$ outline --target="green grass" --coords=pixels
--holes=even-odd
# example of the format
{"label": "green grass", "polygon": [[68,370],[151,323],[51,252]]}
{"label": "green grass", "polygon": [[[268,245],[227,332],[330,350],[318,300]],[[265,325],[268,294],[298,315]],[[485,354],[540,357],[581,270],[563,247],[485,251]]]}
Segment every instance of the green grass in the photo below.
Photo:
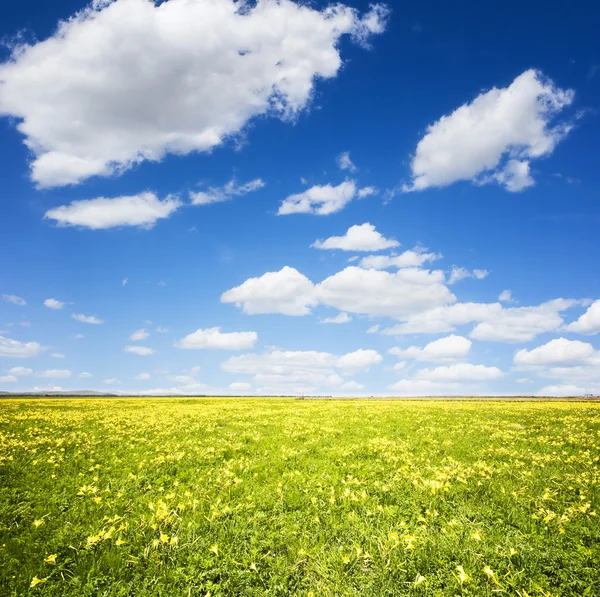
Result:
{"label": "green grass", "polygon": [[[0,595],[93,596],[381,596],[404,595],[457,596],[515,595],[522,596],[600,596],[600,523],[597,513],[600,496],[600,405],[562,403],[356,401],[298,401],[287,399],[173,399],[28,399],[0,401]],[[459,566],[468,577],[461,583]],[[34,577],[44,581],[31,587]]]}

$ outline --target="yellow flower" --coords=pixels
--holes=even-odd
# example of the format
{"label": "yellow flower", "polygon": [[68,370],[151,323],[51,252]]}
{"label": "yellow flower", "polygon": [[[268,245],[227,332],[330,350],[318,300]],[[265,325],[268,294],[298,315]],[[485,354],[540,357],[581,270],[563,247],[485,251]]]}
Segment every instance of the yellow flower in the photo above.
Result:
{"label": "yellow flower", "polygon": [[50,564],[55,564],[56,562],[57,554],[53,554],[48,556],[44,559],[44,562]]}
{"label": "yellow flower", "polygon": [[488,577],[493,578],[494,578],[495,573],[494,572],[489,566],[485,566],[483,569],[483,570]]}
{"label": "yellow flower", "polygon": [[167,543],[169,539],[169,536],[165,534],[161,534],[160,537],[160,542],[163,543]]}
{"label": "yellow flower", "polygon": [[37,528],[45,523],[43,519],[38,519],[33,522],[33,525]]}
{"label": "yellow flower", "polygon": [[31,582],[30,584],[30,588],[33,588],[39,584],[46,582],[46,579],[40,579],[36,577],[34,577]]}
{"label": "yellow flower", "polygon": [[477,541],[481,541],[482,539],[481,535],[479,531],[476,531],[472,533],[472,538]]}
{"label": "yellow flower", "polygon": [[417,586],[421,584],[421,583],[425,581],[425,577],[423,575],[419,574],[418,573],[415,579],[414,584],[416,586]]}
{"label": "yellow flower", "polygon": [[456,568],[458,575],[458,577],[461,583],[462,584],[468,581],[470,578],[465,571],[463,567],[464,566],[457,566]]}
{"label": "yellow flower", "polygon": [[170,540],[170,545],[174,545],[178,544],[178,537],[176,536],[172,536]]}
{"label": "yellow flower", "polygon": [[255,563],[254,562],[250,564],[249,568],[254,571],[257,571],[257,567]]}
{"label": "yellow flower", "polygon": [[216,555],[218,555],[218,546],[219,545],[215,544],[210,547],[210,551]]}
{"label": "yellow flower", "polygon": [[125,541],[119,538],[119,539],[116,540],[115,543],[117,546],[120,546],[126,543]]}

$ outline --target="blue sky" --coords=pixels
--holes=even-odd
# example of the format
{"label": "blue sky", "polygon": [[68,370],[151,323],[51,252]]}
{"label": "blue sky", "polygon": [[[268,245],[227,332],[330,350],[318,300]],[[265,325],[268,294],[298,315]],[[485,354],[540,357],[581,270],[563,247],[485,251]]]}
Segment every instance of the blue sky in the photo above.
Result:
{"label": "blue sky", "polygon": [[600,10],[587,3],[554,10],[545,3],[504,3],[500,9],[473,3],[342,4],[278,2],[235,3],[230,0],[170,0],[156,5],[147,0],[45,3],[29,0],[2,7],[0,88],[0,390],[79,389],[148,393],[318,394],[335,395],[541,394],[566,395],[600,392],[600,295],[597,143],[599,138],[600,46],[596,37]]}

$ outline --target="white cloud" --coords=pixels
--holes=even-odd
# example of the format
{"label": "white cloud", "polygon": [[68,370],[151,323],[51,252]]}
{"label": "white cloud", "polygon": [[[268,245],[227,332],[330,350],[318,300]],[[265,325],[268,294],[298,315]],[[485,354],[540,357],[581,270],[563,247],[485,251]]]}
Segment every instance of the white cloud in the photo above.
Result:
{"label": "white cloud", "polygon": [[316,185],[301,193],[288,196],[280,205],[277,215],[287,215],[300,213],[318,215],[329,215],[343,209],[347,203],[356,197],[358,191],[354,181],[348,180],[336,186],[330,184],[324,185]]}
{"label": "white cloud", "polygon": [[72,318],[80,322],[85,323],[97,325],[103,324],[104,322],[100,319],[95,316],[88,316],[81,314],[72,314]]}
{"label": "white cloud", "polygon": [[235,180],[230,181],[222,187],[209,187],[208,191],[190,192],[190,199],[193,205],[204,205],[219,202],[223,202],[231,200],[235,196],[240,196],[263,188],[266,184],[259,178],[257,178],[239,186]]}
{"label": "white cloud", "polygon": [[419,380],[426,380],[434,382],[443,382],[482,381],[495,380],[501,378],[504,374],[501,370],[496,367],[489,367],[482,365],[475,365],[468,363],[461,363],[448,366],[441,366],[431,369],[421,369],[415,373],[414,379]]}
{"label": "white cloud", "polygon": [[32,369],[23,367],[13,367],[7,372],[10,374],[18,377],[23,376],[28,376],[33,375],[34,371]]}
{"label": "white cloud", "polygon": [[86,337],[84,335],[79,333],[74,336],[75,339],[82,339]]}
{"label": "white cloud", "polygon": [[378,193],[378,189],[372,186],[368,186],[362,188],[358,190],[357,195],[358,198],[361,199]]}
{"label": "white cloud", "polygon": [[10,375],[6,375],[8,376],[0,376],[0,383],[14,383],[18,381],[17,377]]}
{"label": "white cloud", "polygon": [[122,281],[122,285],[123,287],[127,285],[129,279],[128,278],[124,278]]}
{"label": "white cloud", "polygon": [[140,346],[126,346],[124,350],[126,352],[143,356],[147,356],[152,355],[155,351],[151,348]]}
{"label": "white cloud", "polygon": [[170,330],[168,328],[161,326],[159,326],[154,330],[158,333],[166,333]]}
{"label": "white cloud", "polygon": [[56,352],[50,354],[51,357],[54,358],[60,359],[65,358],[65,354]]}
{"label": "white cloud", "polygon": [[15,47],[11,58],[0,67],[0,114],[10,115],[20,122],[17,127],[34,155],[30,176],[41,187],[75,184],[93,175],[117,174],[144,160],[158,161],[167,153],[186,154],[196,151],[209,151],[241,131],[251,118],[263,114],[289,119],[307,106],[313,96],[315,79],[335,77],[342,64],[338,49],[340,37],[348,33],[361,44],[384,29],[388,10],[380,5],[372,5],[370,12],[362,16],[354,9],[337,3],[319,11],[307,5],[283,0],[264,0],[254,5],[225,0],[200,1],[174,0],[157,4],[147,0],[117,0],[94,3],[61,23],[51,39]]}
{"label": "white cloud", "polygon": [[516,302],[514,298],[513,299],[511,290],[505,290],[503,291],[502,291],[498,298],[498,301],[503,302],[511,303]]}
{"label": "white cloud", "polygon": [[582,396],[590,393],[595,394],[600,394],[600,384],[592,388],[586,387],[582,387],[574,385],[565,384],[563,385],[549,385],[542,388],[535,394],[539,396],[562,397],[573,397]]}
{"label": "white cloud", "polygon": [[353,173],[357,171],[358,169],[353,163],[350,157],[350,153],[346,151],[347,152],[343,152],[337,156],[336,160],[338,167],[342,170],[347,170]]}
{"label": "white cloud", "polygon": [[25,300],[19,296],[3,294],[2,297],[4,301],[12,303],[19,306],[24,306],[27,304]]}
{"label": "white cloud", "polygon": [[376,350],[370,350],[360,349],[351,353],[345,354],[338,359],[335,365],[337,367],[344,370],[368,370],[373,366],[380,363],[383,357]]}
{"label": "white cloud", "polygon": [[19,358],[28,358],[37,356],[42,349],[40,344],[36,342],[29,342],[23,343],[0,335],[0,356]]}
{"label": "white cloud", "polygon": [[451,394],[461,394],[459,387],[455,384],[440,383],[427,380],[403,379],[389,386],[396,396],[439,396]]}
{"label": "white cloud", "polygon": [[367,329],[366,333],[369,334],[374,334],[379,332],[380,326],[379,324],[375,324]]}
{"label": "white cloud", "polygon": [[470,278],[474,278],[478,280],[481,280],[487,277],[489,274],[488,270],[475,269],[471,271],[461,267],[453,266],[451,272],[450,276],[448,280],[448,284],[453,284],[463,279]]}
{"label": "white cloud", "polygon": [[311,307],[315,306],[318,302],[315,296],[313,283],[305,276],[293,268],[286,266],[277,272],[269,272],[259,277],[246,280],[243,284],[227,291],[221,295],[221,303],[234,303],[246,313],[252,314],[269,313],[280,313],[293,316],[301,316],[309,314]]}
{"label": "white cloud", "polygon": [[37,377],[46,378],[68,378],[72,376],[72,372],[69,370],[63,370],[52,369],[34,373]]}
{"label": "white cloud", "polygon": [[63,302],[53,298],[49,298],[49,299],[44,300],[44,305],[49,308],[51,309],[58,310],[62,309],[65,305],[65,302]]}
{"label": "white cloud", "polygon": [[144,381],[142,380],[147,380],[151,378],[151,375],[147,372],[143,372],[137,375],[136,375],[134,379]]}
{"label": "white cloud", "polygon": [[229,389],[235,392],[245,392],[249,391],[252,387],[250,383],[242,382],[234,382],[229,385]]}
{"label": "white cloud", "polygon": [[340,386],[341,389],[351,391],[359,391],[364,389],[366,385],[353,381],[348,381]]}
{"label": "white cloud", "polygon": [[204,329],[199,329],[195,332],[188,335],[175,343],[178,348],[187,349],[209,349],[238,350],[252,348],[258,339],[258,335],[255,331],[247,332],[235,332],[229,333],[221,332],[219,327]]}
{"label": "white cloud", "polygon": [[318,249],[337,249],[347,251],[363,251],[372,252],[399,246],[399,242],[393,239],[387,239],[376,230],[374,225],[368,223],[360,225],[354,225],[349,228],[344,236],[333,236],[323,241],[319,240],[314,243],[311,246]]}
{"label": "white cloud", "polygon": [[561,123],[551,126],[551,122],[558,113],[573,101],[574,91],[560,89],[538,71],[528,70],[516,78],[509,87],[500,89],[494,88],[477,96],[472,102],[465,104],[428,127],[425,135],[419,142],[411,164],[412,176],[411,184],[404,187],[403,191],[420,190],[430,187],[443,187],[461,180],[469,180],[482,184],[496,181],[510,191],[518,191],[534,184],[529,171],[530,160],[549,155],[569,131],[571,126]]}
{"label": "white cloud", "polygon": [[183,204],[176,196],[169,196],[161,201],[154,193],[145,192],[132,196],[123,196],[115,198],[107,198],[101,197],[88,200],[73,201],[68,205],[59,206],[46,212],[44,218],[57,221],[60,226],[78,226],[97,230],[125,226],[134,226],[149,229],[160,219],[167,218]]}
{"label": "white cloud", "polygon": [[139,341],[144,340],[148,338],[150,334],[143,328],[132,333],[129,338],[133,341]]}
{"label": "white cloud", "polygon": [[83,372],[79,374],[78,377],[83,378],[92,378],[93,376],[91,373],[87,372]]}
{"label": "white cloud", "polygon": [[342,324],[350,322],[352,319],[347,313],[341,312],[338,315],[331,317],[326,318],[320,321],[320,323],[327,324]]}
{"label": "white cloud", "polygon": [[462,359],[467,356],[471,348],[472,342],[466,338],[455,335],[451,335],[431,342],[422,348],[414,346],[403,349],[396,347],[391,348],[388,353],[403,358],[413,359],[418,361],[439,362],[451,362]]}
{"label": "white cloud", "polygon": [[514,364],[520,366],[552,366],[579,363],[584,361],[595,354],[594,346],[588,343],[577,341],[571,341],[564,338],[554,339],[543,345],[537,347],[531,350],[524,349],[517,352],[514,357]]}
{"label": "white cloud", "polygon": [[419,267],[429,261],[434,261],[443,257],[438,253],[428,253],[421,247],[415,247],[414,249],[405,251],[399,255],[370,255],[362,258],[358,266],[367,269],[382,269],[412,267]]}
{"label": "white cloud", "polygon": [[115,378],[107,378],[109,379],[105,379],[101,382],[104,384],[111,385],[120,385],[121,383],[119,379]]}
{"label": "white cloud", "polygon": [[600,333],[600,300],[596,300],[587,310],[584,314],[579,317],[577,321],[565,326],[565,330],[582,334],[591,335]]}

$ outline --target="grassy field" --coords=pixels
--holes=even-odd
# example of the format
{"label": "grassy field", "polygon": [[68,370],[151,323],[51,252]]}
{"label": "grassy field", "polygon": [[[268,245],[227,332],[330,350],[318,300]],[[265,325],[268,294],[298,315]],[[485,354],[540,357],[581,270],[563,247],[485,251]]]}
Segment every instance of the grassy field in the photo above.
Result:
{"label": "grassy field", "polygon": [[356,401],[299,401],[288,399],[25,399],[0,401],[0,596],[44,595],[53,596],[350,596],[428,595],[433,596],[600,596],[600,404],[562,403]]}

